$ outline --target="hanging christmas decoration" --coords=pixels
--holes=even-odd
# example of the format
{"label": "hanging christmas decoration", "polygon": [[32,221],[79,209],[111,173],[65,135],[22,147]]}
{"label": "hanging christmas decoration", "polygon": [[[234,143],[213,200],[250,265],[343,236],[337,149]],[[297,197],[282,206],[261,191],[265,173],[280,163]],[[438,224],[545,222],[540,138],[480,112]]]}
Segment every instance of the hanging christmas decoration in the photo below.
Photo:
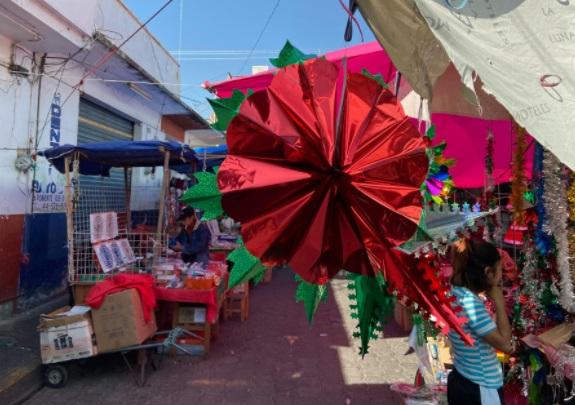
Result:
{"label": "hanging christmas decoration", "polygon": [[534,168],[535,200],[536,200],[535,209],[538,220],[535,232],[535,246],[540,255],[547,256],[551,249],[551,237],[545,232],[543,228],[546,221],[546,217],[544,196],[545,180],[543,176],[543,164],[544,148],[538,143],[536,143],[535,148]]}
{"label": "hanging christmas decoration", "polygon": [[315,58],[318,55],[312,54],[306,54],[297,48],[293,46],[288,39],[284,45],[277,58],[271,58],[270,63],[277,68],[281,68],[298,63],[302,63],[307,60]]}
{"label": "hanging christmas decoration", "polygon": [[296,275],[296,280],[298,284],[295,297],[296,302],[300,302],[303,301],[307,319],[310,325],[312,324],[315,313],[320,303],[327,301],[328,283],[319,285],[310,283],[306,281],[298,275]]}
{"label": "hanging christmas decoration", "polygon": [[253,279],[257,282],[264,274],[266,270],[266,267],[262,265],[259,259],[249,253],[249,252],[240,241],[240,246],[228,254],[227,260],[233,263],[232,269],[229,276],[228,287],[232,288],[238,285]]}
{"label": "hanging christmas decoration", "polygon": [[[454,186],[453,180],[448,170],[455,165],[455,160],[446,158],[443,154],[447,145],[445,141],[436,146],[430,146],[427,149],[430,165],[428,176],[422,187],[425,202],[433,202],[437,204],[446,203],[453,190]],[[431,126],[426,133],[426,137],[429,146],[435,135],[435,127]]]}
{"label": "hanging christmas decoration", "polygon": [[248,90],[247,95],[238,90],[234,90],[231,97],[226,98],[208,99],[208,101],[214,111],[216,118],[216,122],[211,126],[215,129],[223,132],[226,131],[230,121],[238,114],[239,107],[252,92]]}
{"label": "hanging christmas decoration", "polygon": [[357,326],[358,331],[354,333],[354,338],[359,338],[361,342],[359,355],[364,356],[368,353],[369,346],[368,344],[371,339],[377,339],[379,333],[383,331],[383,327],[387,320],[393,313],[395,298],[388,292],[386,283],[380,272],[374,277],[367,277],[351,273],[347,273],[349,282],[348,287],[350,293],[349,297],[352,302],[351,306],[352,318],[359,320]]}
{"label": "hanging christmas decoration", "polygon": [[543,162],[543,173],[545,184],[544,195],[545,207],[547,215],[547,220],[544,226],[544,230],[555,239],[557,255],[557,265],[559,276],[559,302],[564,309],[569,312],[575,312],[575,295],[573,289],[573,282],[571,274],[568,226],[569,213],[568,206],[566,184],[564,176],[564,167],[552,153],[545,151]]}
{"label": "hanging christmas decoration", "polygon": [[512,194],[511,201],[513,212],[513,216],[515,223],[519,226],[525,225],[524,206],[524,195],[527,190],[527,179],[525,171],[525,155],[527,150],[526,133],[525,129],[514,123],[513,127],[516,134],[516,145],[513,158],[512,171],[513,178],[512,181]]}
{"label": "hanging christmas decoration", "polygon": [[186,205],[203,211],[202,220],[210,220],[218,218],[224,214],[221,203],[221,194],[217,185],[217,172],[218,168],[214,168],[215,173],[205,172],[200,172],[194,173],[197,183],[189,188],[182,196],[181,201]]}

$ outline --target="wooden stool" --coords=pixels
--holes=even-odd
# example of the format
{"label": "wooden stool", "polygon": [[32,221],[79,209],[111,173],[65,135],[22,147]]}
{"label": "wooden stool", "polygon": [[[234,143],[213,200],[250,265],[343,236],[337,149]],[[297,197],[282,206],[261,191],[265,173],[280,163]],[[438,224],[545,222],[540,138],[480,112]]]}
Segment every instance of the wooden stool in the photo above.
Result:
{"label": "wooden stool", "polygon": [[226,297],[224,301],[224,319],[226,320],[234,314],[240,314],[240,319],[243,323],[243,321],[247,320],[249,311],[249,283],[245,283],[240,285],[233,288],[226,293]]}

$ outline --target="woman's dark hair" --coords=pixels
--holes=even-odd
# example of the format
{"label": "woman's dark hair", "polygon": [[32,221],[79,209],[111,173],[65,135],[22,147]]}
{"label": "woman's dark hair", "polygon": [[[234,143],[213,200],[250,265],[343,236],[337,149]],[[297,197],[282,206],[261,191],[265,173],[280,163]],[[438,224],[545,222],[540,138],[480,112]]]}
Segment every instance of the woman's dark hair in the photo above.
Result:
{"label": "woman's dark hair", "polygon": [[490,243],[483,241],[477,241],[466,239],[461,239],[452,245],[452,259],[453,269],[452,284],[458,286],[465,287],[475,292],[481,292],[486,291],[489,287],[488,280],[484,270],[488,267],[494,268],[501,259],[499,252],[495,246]]}

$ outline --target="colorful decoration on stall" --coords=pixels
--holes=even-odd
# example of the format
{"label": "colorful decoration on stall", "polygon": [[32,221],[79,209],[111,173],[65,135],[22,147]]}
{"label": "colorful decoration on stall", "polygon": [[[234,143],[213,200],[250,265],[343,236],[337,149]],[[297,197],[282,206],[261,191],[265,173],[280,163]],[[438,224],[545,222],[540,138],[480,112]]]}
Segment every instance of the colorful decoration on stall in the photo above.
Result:
{"label": "colorful decoration on stall", "polygon": [[237,115],[240,106],[252,92],[248,90],[247,95],[238,90],[234,90],[231,97],[225,98],[207,99],[213,110],[216,116],[216,122],[211,126],[215,129],[219,131],[225,132],[231,120]]}
{"label": "colorful decoration on stall", "polygon": [[543,165],[544,149],[537,141],[535,145],[534,170],[535,177],[534,181],[535,189],[535,209],[538,220],[535,232],[535,242],[536,248],[540,255],[547,256],[551,250],[552,246],[552,241],[550,236],[544,231],[543,227],[546,220],[546,216],[544,196],[545,180],[543,176]]}
{"label": "colorful decoration on stall", "polygon": [[221,193],[218,188],[217,183],[217,174],[218,168],[214,168],[215,173],[207,172],[198,172],[194,173],[197,183],[189,188],[182,196],[181,201],[186,205],[203,211],[202,220],[210,220],[218,218],[224,214],[221,203]]}
{"label": "colorful decoration on stall", "polygon": [[[445,158],[443,154],[447,145],[446,142],[443,142],[436,146],[430,146],[428,149],[428,155],[430,162],[430,167],[427,179],[423,184],[422,189],[424,196],[424,200],[427,202],[431,201],[437,204],[445,203],[451,194],[454,187],[453,181],[449,173],[449,169],[455,165],[455,160]],[[431,126],[426,133],[426,137],[430,145],[435,135],[435,127]]]}
{"label": "colorful decoration on stall", "polygon": [[569,210],[569,249],[571,260],[571,274],[575,284],[575,174],[571,171],[569,178],[570,183],[567,195]]}
{"label": "colorful decoration on stall", "polygon": [[395,302],[395,297],[388,292],[387,285],[380,272],[374,277],[367,277],[352,273],[348,273],[348,278],[349,282],[348,287],[350,291],[349,297],[352,303],[350,306],[353,319],[358,319],[357,332],[354,333],[354,337],[360,339],[361,343],[359,354],[363,357],[368,353],[370,339],[378,339],[378,334],[383,331],[383,327],[387,320],[393,313]]}
{"label": "colorful decoration on stall", "polygon": [[259,281],[263,278],[266,268],[260,261],[260,260],[251,254],[240,241],[240,246],[228,254],[227,260],[233,263],[233,266],[229,276],[228,286],[231,288],[251,280]]}
{"label": "colorful decoration on stall", "polygon": [[361,73],[365,76],[371,79],[376,81],[379,85],[386,89],[390,88],[389,87],[388,85],[383,78],[383,77],[380,73],[374,74],[370,73],[367,69],[362,69]]}
{"label": "colorful decoration on stall", "polygon": [[559,276],[559,302],[564,309],[569,312],[575,312],[575,294],[573,288],[573,280],[571,274],[569,240],[568,226],[569,214],[566,184],[566,180],[564,177],[564,167],[556,157],[551,152],[545,151],[543,162],[543,174],[545,183],[544,194],[545,208],[547,216],[544,226],[546,233],[554,238],[557,255],[557,265]]}
{"label": "colorful decoration on stall", "polygon": [[526,130],[514,122],[514,128],[516,135],[516,143],[512,165],[512,191],[511,202],[513,209],[513,214],[514,222],[519,226],[525,225],[524,206],[524,195],[527,190],[527,183],[525,157],[527,149],[526,134]]}
{"label": "colorful decoration on stall", "polygon": [[[486,149],[485,163],[486,181],[485,187],[486,201],[490,203],[492,200],[493,193],[495,189],[495,182],[493,174],[494,162],[493,158],[494,154],[494,136],[492,131],[488,130]],[[490,206],[491,209],[491,203]]]}
{"label": "colorful decoration on stall", "polygon": [[272,65],[278,68],[283,68],[293,64],[302,63],[307,60],[317,57],[317,55],[313,54],[306,54],[301,51],[297,48],[293,46],[288,39],[280,52],[278,58],[273,58],[269,59]]}
{"label": "colorful decoration on stall", "polygon": [[315,313],[320,303],[321,302],[325,302],[327,299],[328,283],[319,285],[310,283],[306,281],[296,274],[296,280],[298,284],[295,297],[297,303],[303,301],[307,319],[310,325],[312,324]]}
{"label": "colorful decoration on stall", "polygon": [[[268,265],[289,263],[293,270],[309,283],[323,285],[342,268],[363,276],[374,276],[381,271],[389,286],[410,302],[418,302],[423,311],[434,316],[442,330],[451,327],[471,343],[461,326],[465,322],[456,315],[449,299],[435,285],[431,272],[426,279],[407,255],[392,249],[411,237],[418,228],[422,213],[421,186],[427,177],[429,164],[426,139],[421,137],[405,115],[395,96],[376,81],[364,75],[345,72],[346,85],[342,87],[340,68],[335,63],[319,58],[286,67],[278,71],[269,87],[250,96],[227,128],[228,154],[218,174],[218,185],[223,194],[222,203],[225,211],[242,225],[242,235],[248,250]],[[438,159],[436,175],[445,181],[443,167],[451,162]],[[440,145],[433,153],[434,158],[442,154],[444,147]]]}

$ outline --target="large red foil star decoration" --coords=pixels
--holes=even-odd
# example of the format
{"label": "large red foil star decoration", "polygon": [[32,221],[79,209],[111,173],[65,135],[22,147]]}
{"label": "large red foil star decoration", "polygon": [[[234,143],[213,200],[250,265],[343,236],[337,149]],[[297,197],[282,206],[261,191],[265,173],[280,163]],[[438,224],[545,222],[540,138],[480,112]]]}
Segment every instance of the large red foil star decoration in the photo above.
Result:
{"label": "large red foil star decoration", "polygon": [[224,209],[229,215],[242,223],[242,236],[247,249],[268,264],[288,263],[305,280],[314,283],[324,283],[342,269],[368,276],[374,275],[374,268],[367,252],[391,249],[408,240],[416,231],[422,211],[420,188],[427,175],[429,166],[425,140],[411,124],[393,94],[374,80],[361,74],[348,73],[322,58],[293,65],[279,71],[268,88],[253,94],[241,105],[239,113],[231,122],[227,132],[228,155],[218,172],[218,185],[223,194],[222,201]]}

